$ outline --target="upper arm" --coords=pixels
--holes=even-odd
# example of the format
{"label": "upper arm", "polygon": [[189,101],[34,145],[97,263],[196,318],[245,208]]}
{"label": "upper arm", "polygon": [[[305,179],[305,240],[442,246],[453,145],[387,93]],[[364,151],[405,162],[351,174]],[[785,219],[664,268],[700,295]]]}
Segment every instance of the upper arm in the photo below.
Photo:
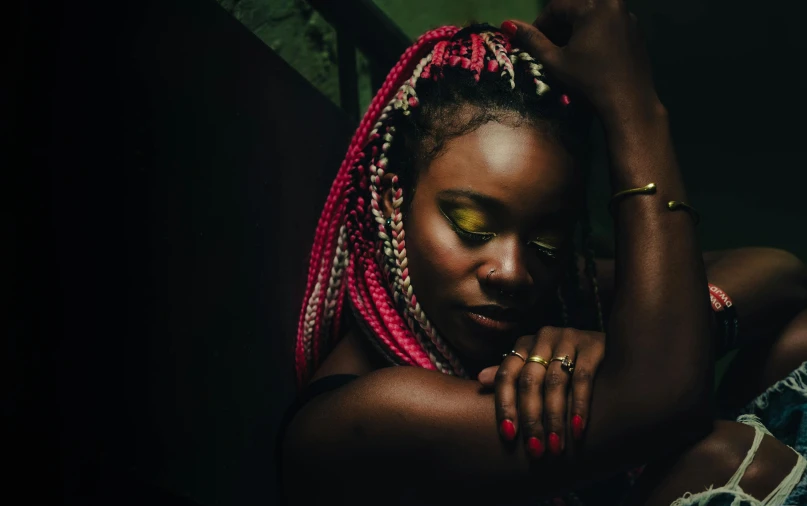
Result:
{"label": "upper arm", "polygon": [[[660,430],[646,413],[675,421],[680,429],[686,425],[687,414],[669,399],[654,400],[640,393],[632,395],[613,381],[615,375],[595,381],[590,425],[581,448],[571,441],[563,458],[554,458],[548,454],[537,460],[529,459],[520,436],[512,443],[504,443],[496,427],[494,395],[480,390],[479,383],[413,367],[394,367],[374,371],[335,391],[317,397],[302,409],[289,427],[284,450],[284,476],[290,477],[286,487],[295,487],[294,481],[314,476],[330,479],[341,491],[369,494],[368,482],[383,490],[407,485],[414,490],[451,490],[453,495],[459,489],[475,498],[520,499],[519,494],[547,494],[642,463],[657,453],[667,451],[675,439],[666,426]],[[630,397],[646,399],[639,406],[628,402]],[[344,497],[354,503],[363,497]],[[524,488],[525,478],[534,486]]]}
{"label": "upper arm", "polygon": [[[368,494],[367,484],[372,483],[382,489],[412,483],[412,489],[431,490],[435,489],[454,490],[459,488],[448,484],[461,482],[465,493],[483,494],[495,492],[501,500],[501,493],[524,493],[523,480],[533,473],[534,491],[546,491],[550,485],[557,484],[561,473],[542,462],[531,465],[522,442],[504,443],[499,437],[496,425],[493,394],[481,392],[478,382],[460,379],[413,367],[393,367],[372,372],[335,391],[317,397],[300,411],[289,427],[284,448],[284,476],[327,476],[339,483],[342,490],[357,489],[350,484],[354,481]],[[523,484],[503,492],[500,487],[509,482]],[[543,473],[535,473],[536,467],[543,467]],[[361,497],[348,497],[353,502]]]}

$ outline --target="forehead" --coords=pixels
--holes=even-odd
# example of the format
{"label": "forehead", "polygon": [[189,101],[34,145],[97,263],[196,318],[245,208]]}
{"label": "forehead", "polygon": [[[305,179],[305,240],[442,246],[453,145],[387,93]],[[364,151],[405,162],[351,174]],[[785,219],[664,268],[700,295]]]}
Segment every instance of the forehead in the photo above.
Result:
{"label": "forehead", "polygon": [[448,189],[469,190],[492,197],[504,203],[517,214],[549,213],[572,207],[571,201],[577,186],[578,174],[571,156],[562,145],[534,126],[524,122],[513,125],[491,121],[469,133],[449,140],[440,154],[422,174],[418,184],[419,191],[436,192]]}

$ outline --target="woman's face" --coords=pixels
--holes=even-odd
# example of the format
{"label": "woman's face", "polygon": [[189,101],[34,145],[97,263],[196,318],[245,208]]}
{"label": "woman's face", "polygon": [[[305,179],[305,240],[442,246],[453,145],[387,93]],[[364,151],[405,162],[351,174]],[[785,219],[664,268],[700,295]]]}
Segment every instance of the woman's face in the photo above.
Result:
{"label": "woman's face", "polygon": [[571,248],[572,235],[582,194],[579,173],[570,154],[558,143],[531,125],[509,126],[505,123],[489,122],[472,132],[448,141],[440,155],[420,172],[411,205],[404,222],[411,280],[419,302],[439,332],[458,352],[470,371],[493,365],[520,335],[536,331],[546,317],[545,307],[556,298],[557,288]]}

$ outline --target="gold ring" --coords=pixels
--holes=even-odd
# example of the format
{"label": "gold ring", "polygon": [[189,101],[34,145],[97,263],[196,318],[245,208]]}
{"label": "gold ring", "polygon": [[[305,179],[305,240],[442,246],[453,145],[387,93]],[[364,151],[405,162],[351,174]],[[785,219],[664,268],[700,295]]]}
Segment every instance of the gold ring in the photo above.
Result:
{"label": "gold ring", "polygon": [[546,368],[548,368],[549,364],[549,362],[545,359],[544,358],[537,355],[534,355],[527,358],[526,362],[533,362],[538,363],[542,365]]}
{"label": "gold ring", "polygon": [[509,356],[516,356],[526,362],[526,360],[523,355],[518,352],[514,350],[512,350],[512,351],[503,355],[503,359]]}
{"label": "gold ring", "polygon": [[571,374],[574,370],[574,362],[570,359],[568,355],[562,357],[553,357],[549,362],[557,361],[561,361],[561,368],[565,370]]}

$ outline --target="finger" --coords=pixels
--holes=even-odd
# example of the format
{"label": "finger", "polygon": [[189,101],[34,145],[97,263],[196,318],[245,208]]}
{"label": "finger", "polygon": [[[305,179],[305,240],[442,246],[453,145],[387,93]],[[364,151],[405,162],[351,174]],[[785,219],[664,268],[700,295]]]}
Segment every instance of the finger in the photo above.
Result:
{"label": "finger", "polygon": [[[545,426],[548,433],[547,444],[550,452],[554,455],[560,455],[565,447],[567,404],[567,396],[570,383],[570,373],[562,367],[561,361],[553,359],[547,371],[544,388],[545,399],[544,404],[545,409],[544,420]],[[562,358],[568,355],[572,361],[576,354],[574,345],[561,340],[552,357]]]}
{"label": "finger", "polygon": [[586,428],[589,417],[593,388],[593,382],[599,364],[604,357],[605,347],[599,344],[588,346],[584,349],[580,350],[575,360],[574,369],[571,379],[572,389],[570,412],[570,429],[575,440],[580,440]]}
{"label": "finger", "polygon": [[495,376],[500,366],[496,365],[483,369],[478,375],[478,380],[482,385],[484,387],[488,388],[492,388],[495,384]]}
{"label": "finger", "polygon": [[531,361],[532,358],[539,357],[548,362],[551,352],[554,346],[554,342],[560,335],[559,329],[544,326],[539,333],[535,345],[529,354],[527,362],[521,371],[518,387],[518,408],[521,431],[529,455],[535,458],[540,458],[543,454],[546,447],[545,433],[543,423],[543,385],[546,372],[546,365],[538,362]]}
{"label": "finger", "polygon": [[522,49],[526,50],[529,54],[541,61],[547,68],[552,69],[559,63],[560,53],[560,49],[536,27],[522,21],[510,20],[502,24],[502,30],[512,38],[518,40]]}
{"label": "finger", "polygon": [[[518,356],[510,355],[503,360],[494,377],[495,408],[497,423],[501,437],[507,441],[513,441],[518,430],[517,395],[517,383],[519,375],[524,363]],[[533,340],[533,336],[525,336],[517,340],[514,350],[526,357]]]}

